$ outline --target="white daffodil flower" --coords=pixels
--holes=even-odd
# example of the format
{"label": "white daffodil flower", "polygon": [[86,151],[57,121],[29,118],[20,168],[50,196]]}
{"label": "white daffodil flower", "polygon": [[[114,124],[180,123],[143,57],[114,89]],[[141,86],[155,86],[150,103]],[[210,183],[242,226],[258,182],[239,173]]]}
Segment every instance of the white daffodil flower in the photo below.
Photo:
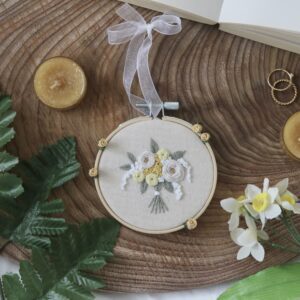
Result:
{"label": "white daffodil flower", "polygon": [[277,187],[269,187],[269,179],[265,177],[262,190],[256,186],[251,184],[246,187],[245,193],[247,200],[248,204],[244,204],[252,216],[256,218],[260,218],[262,225],[262,230],[264,227],[267,219],[273,219],[277,217],[281,214],[281,209],[279,205],[275,201],[277,197],[279,192]]}
{"label": "white daffodil flower", "polygon": [[251,218],[247,218],[246,221],[248,227],[247,229],[237,228],[230,233],[232,239],[237,245],[241,246],[237,254],[237,260],[241,260],[247,258],[251,254],[253,258],[260,262],[264,261],[265,252],[264,248],[258,239],[264,240],[268,240],[269,238],[266,232],[262,230],[257,231],[256,224]]}
{"label": "white daffodil flower", "polygon": [[220,201],[221,206],[226,212],[231,213],[231,214],[230,218],[228,222],[229,226],[229,230],[232,231],[238,228],[241,214],[242,215],[247,215],[247,212],[245,212],[244,204],[245,204],[246,197],[242,195],[243,196],[241,196],[237,198],[228,198]]}
{"label": "white daffodil flower", "polygon": [[276,200],[279,204],[281,206],[285,209],[291,211],[292,211],[296,214],[300,214],[300,203],[298,203],[299,198],[289,191],[288,190],[289,181],[288,178],[286,178],[276,184],[276,188],[277,187],[279,192],[277,197]]}

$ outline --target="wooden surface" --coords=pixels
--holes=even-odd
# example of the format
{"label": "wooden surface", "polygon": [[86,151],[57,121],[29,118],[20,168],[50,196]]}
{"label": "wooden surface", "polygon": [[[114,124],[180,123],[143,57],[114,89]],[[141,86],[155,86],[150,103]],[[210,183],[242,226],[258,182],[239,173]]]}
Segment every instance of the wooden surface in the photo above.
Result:
{"label": "wooden surface", "polygon": [[[221,32],[216,27],[183,21],[183,32],[171,38],[154,34],[154,46],[151,53],[152,73],[162,99],[174,100],[181,99],[182,109],[174,115],[193,123],[201,121],[213,136],[211,143],[218,161],[219,177],[215,197],[205,214],[201,217],[199,227],[193,232],[183,231],[169,235],[149,236],[123,228],[115,252],[115,258],[101,273],[110,290],[119,291],[174,290],[191,288],[243,277],[268,266],[285,262],[294,256],[274,250],[268,251],[265,261],[260,264],[251,259],[237,262],[235,256],[238,249],[229,238],[226,222],[229,216],[220,208],[219,201],[231,195],[239,196],[247,183],[261,183],[265,175],[274,182],[290,176],[292,190],[300,195],[300,164],[286,156],[280,144],[280,131],[287,118],[294,112],[300,109],[299,101],[290,107],[279,107],[272,102],[266,80],[267,73],[276,67],[283,67],[296,75],[296,84],[300,87],[300,56]],[[41,145],[52,143],[63,136],[76,135],[79,144],[78,157],[82,165],[81,175],[73,182],[56,191],[55,195],[63,198],[66,205],[66,218],[71,222],[81,222],[107,214],[101,204],[92,180],[87,176],[89,168],[93,165],[97,151],[96,143],[99,138],[107,135],[119,124],[137,115],[128,104],[122,85],[122,76],[126,45],[108,46],[105,31],[107,27],[121,22],[114,12],[119,3],[113,0],[7,0],[0,3],[0,82],[3,90],[13,95],[14,107],[18,113],[15,123],[17,134],[16,140],[10,145],[10,150],[26,159],[38,150]],[[33,74],[39,63],[45,59],[57,55],[69,56],[83,66],[88,78],[88,93],[84,102],[73,111],[61,112],[50,109],[38,101],[33,90]],[[25,255],[24,251],[10,244],[5,250],[6,254],[21,258]],[[149,20],[156,13],[143,9],[138,10]],[[279,234],[285,234],[281,226],[277,226]]]}

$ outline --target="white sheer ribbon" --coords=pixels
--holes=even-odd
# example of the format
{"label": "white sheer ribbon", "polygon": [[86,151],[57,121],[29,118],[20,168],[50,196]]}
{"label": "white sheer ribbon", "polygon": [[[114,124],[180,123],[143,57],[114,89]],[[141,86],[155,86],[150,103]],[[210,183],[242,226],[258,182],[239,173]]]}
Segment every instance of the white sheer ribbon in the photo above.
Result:
{"label": "white sheer ribbon", "polygon": [[[132,7],[126,4],[117,9],[117,14],[126,21],[111,27],[107,31],[109,44],[121,44],[130,41],[127,52],[124,70],[123,79],[124,86],[130,102],[133,107],[146,115],[156,117],[162,109],[163,104],[157,92],[152,79],[149,67],[149,52],[152,45],[152,29],[164,35],[173,35],[179,33],[181,30],[181,21],[179,17],[172,15],[164,14],[153,18],[150,23],[147,24],[143,17]],[[132,84],[136,73],[137,73],[142,94],[144,98],[139,97],[131,93]]]}

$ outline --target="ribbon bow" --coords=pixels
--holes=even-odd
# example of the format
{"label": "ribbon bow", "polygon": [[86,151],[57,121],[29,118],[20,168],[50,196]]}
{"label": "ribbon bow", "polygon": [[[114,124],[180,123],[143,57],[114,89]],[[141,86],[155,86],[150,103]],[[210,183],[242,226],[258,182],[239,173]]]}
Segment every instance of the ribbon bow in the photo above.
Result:
{"label": "ribbon bow", "polygon": [[[123,83],[130,102],[133,107],[146,115],[157,117],[163,107],[163,103],[158,94],[154,85],[151,75],[148,62],[149,52],[152,45],[152,29],[164,35],[173,35],[179,33],[181,30],[181,21],[179,17],[172,15],[165,14],[152,18],[151,22],[147,24],[144,19],[134,8],[127,4],[126,4],[118,8],[116,12],[119,16],[125,20],[125,22],[112,26],[107,31],[109,44],[121,44],[130,41],[127,52],[123,76]],[[144,98],[142,98],[131,93],[131,88],[136,72],[137,74],[142,94]]]}

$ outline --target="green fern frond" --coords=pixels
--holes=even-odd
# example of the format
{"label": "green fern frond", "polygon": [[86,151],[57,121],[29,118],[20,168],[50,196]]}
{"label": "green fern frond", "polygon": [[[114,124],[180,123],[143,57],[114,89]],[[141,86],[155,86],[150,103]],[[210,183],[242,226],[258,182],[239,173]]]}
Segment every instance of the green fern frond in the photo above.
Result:
{"label": "green fern frond", "polygon": [[[17,176],[13,174],[5,173],[14,167],[18,162],[17,158],[9,154],[5,150],[0,153],[0,203],[4,199],[13,199],[19,196],[23,191],[22,182]],[[4,146],[14,138],[15,132],[13,128],[7,127],[11,124],[15,117],[15,112],[11,110],[12,102],[9,96],[0,96],[0,148],[4,147]]]}
{"label": "green fern frond", "polygon": [[[24,192],[15,202],[0,201],[0,218],[6,217],[5,222],[0,222],[0,236],[8,241],[12,241],[21,244],[26,247],[49,247],[50,243],[49,237],[58,235],[64,232],[68,228],[63,218],[52,218],[47,215],[55,213],[62,213],[64,208],[62,200],[57,199],[47,202],[52,189],[57,187],[74,178],[79,172],[80,165],[76,159],[76,143],[74,138],[66,138],[61,140],[56,144],[50,146],[43,149],[39,154],[28,161],[21,162],[16,168],[17,172],[23,179]],[[15,191],[8,187],[8,192]],[[0,197],[1,195],[1,180],[0,182]]]}
{"label": "green fern frond", "polygon": [[107,260],[112,254],[119,232],[119,225],[116,221],[109,219],[97,219],[87,223],[77,226],[72,226],[63,234],[51,240],[51,244],[48,254],[44,250],[37,248],[33,249],[31,263],[27,261],[20,263],[20,275],[12,274],[3,275],[2,280],[3,293],[6,300],[41,300],[52,299],[58,300],[62,299],[79,300],[94,299],[93,295],[90,291],[104,287],[103,282],[98,278],[89,274],[88,271],[98,269],[104,266]]}
{"label": "green fern frond", "polygon": [[16,166],[18,162],[18,158],[15,157],[11,155],[5,151],[1,152],[0,153],[0,173],[3,172],[9,171],[11,169],[15,166]]}
{"label": "green fern frond", "polygon": [[44,214],[54,214],[63,213],[64,211],[64,204],[62,200],[60,199],[56,199],[49,202],[44,202],[39,204],[39,208],[41,213]]}
{"label": "green fern frond", "polygon": [[15,132],[13,128],[9,128],[8,126],[12,123],[15,117],[16,113],[13,111],[11,109],[12,102],[10,97],[8,96],[0,96],[0,149],[4,146],[14,138],[15,134]]}

